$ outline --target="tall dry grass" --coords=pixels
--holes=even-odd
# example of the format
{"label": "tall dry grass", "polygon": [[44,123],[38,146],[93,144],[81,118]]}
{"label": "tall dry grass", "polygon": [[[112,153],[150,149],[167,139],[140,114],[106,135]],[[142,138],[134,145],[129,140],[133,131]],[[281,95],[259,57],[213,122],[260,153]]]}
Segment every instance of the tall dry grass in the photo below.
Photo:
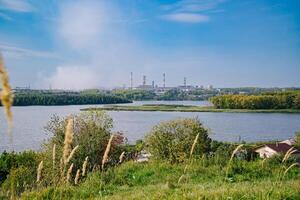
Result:
{"label": "tall dry grass", "polygon": [[79,145],[77,145],[77,146],[73,148],[68,158],[67,159],[66,163],[70,163],[69,162],[72,158],[74,155],[76,151],[79,147]]}
{"label": "tall dry grass", "polygon": [[119,159],[119,164],[120,164],[124,161],[125,155],[125,151],[123,151],[120,156]]}
{"label": "tall dry grass", "polygon": [[192,161],[192,156],[194,152],[195,148],[199,138],[200,133],[198,133],[195,138],[192,145],[190,152],[189,160],[184,169],[183,173],[178,180],[178,182],[176,183],[180,184],[186,173],[188,168]]}
{"label": "tall dry grass", "polygon": [[104,167],[108,160],[108,156],[110,151],[112,142],[114,137],[114,135],[112,134],[109,140],[104,153],[102,160],[102,165],[101,167],[103,171]]}
{"label": "tall dry grass", "polygon": [[38,166],[37,171],[37,177],[36,181],[37,183],[40,182],[40,181],[42,177],[43,163],[43,161],[41,161]]}
{"label": "tall dry grass", "polygon": [[70,118],[67,123],[65,134],[64,144],[63,151],[63,160],[65,166],[68,162],[68,159],[72,150],[73,134],[73,119]]}
{"label": "tall dry grass", "polygon": [[7,72],[4,66],[4,63],[2,55],[0,53],[0,73],[2,88],[0,95],[1,102],[4,108],[6,118],[7,118],[9,130],[9,134],[11,131],[11,130],[13,122],[13,115],[11,109],[11,108],[13,104],[13,94],[9,81],[9,77]]}
{"label": "tall dry grass", "polygon": [[82,176],[85,176],[86,175],[86,171],[88,162],[88,155],[85,159],[85,160],[82,167]]}
{"label": "tall dry grass", "polygon": [[76,173],[76,176],[74,180],[74,184],[77,185],[78,185],[80,176],[80,169],[78,169]]}
{"label": "tall dry grass", "polygon": [[56,144],[53,145],[52,154],[52,161],[53,169],[55,169],[56,161]]}
{"label": "tall dry grass", "polygon": [[66,182],[69,183],[72,173],[73,167],[73,163],[72,163],[69,168],[67,172]]}
{"label": "tall dry grass", "polygon": [[236,154],[243,146],[243,144],[241,144],[237,146],[232,153],[229,161],[227,165],[226,172],[226,179],[228,176],[229,170],[231,166],[231,164],[233,160],[233,159]]}

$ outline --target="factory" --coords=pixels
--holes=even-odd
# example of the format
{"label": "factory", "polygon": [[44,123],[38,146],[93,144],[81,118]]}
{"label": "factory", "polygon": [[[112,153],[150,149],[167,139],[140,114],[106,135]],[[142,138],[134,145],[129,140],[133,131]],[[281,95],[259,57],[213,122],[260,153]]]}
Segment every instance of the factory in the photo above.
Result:
{"label": "factory", "polygon": [[147,80],[147,76],[145,75],[142,76],[142,80],[140,85],[134,86],[133,81],[133,72],[131,72],[130,75],[130,87],[126,89],[137,90],[142,90],[153,91],[158,94],[162,94],[169,90],[173,89],[177,89],[182,91],[187,92],[200,89],[213,90],[213,86],[211,85],[209,85],[205,88],[202,84],[201,86],[195,85],[188,85],[187,83],[187,79],[185,76],[183,79],[183,85],[182,85],[171,87],[166,86],[166,75],[164,72],[162,75],[162,81],[163,81],[162,85],[157,85],[153,79],[151,82],[151,84],[148,84]]}

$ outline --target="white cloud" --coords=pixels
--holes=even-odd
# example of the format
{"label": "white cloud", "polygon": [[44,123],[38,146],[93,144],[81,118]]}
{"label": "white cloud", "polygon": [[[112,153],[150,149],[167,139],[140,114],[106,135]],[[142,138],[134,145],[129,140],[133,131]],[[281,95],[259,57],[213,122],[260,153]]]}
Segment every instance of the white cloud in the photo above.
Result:
{"label": "white cloud", "polygon": [[94,44],[98,38],[100,33],[104,29],[103,27],[106,21],[106,16],[105,11],[100,3],[96,1],[79,1],[73,2],[62,6],[61,11],[59,18],[58,32],[63,39],[70,47],[78,49],[89,47],[89,46]]}
{"label": "white cloud", "polygon": [[0,43],[0,49],[6,57],[14,58],[31,57],[51,58],[57,58],[57,56],[53,53],[50,52],[36,51],[28,49],[22,48],[8,44],[6,44]]}
{"label": "white cloud", "polygon": [[55,72],[50,77],[43,79],[43,85],[46,87],[50,86],[54,89],[84,89],[99,88],[100,86],[98,77],[93,70],[90,69],[85,66],[61,66],[57,67]]}
{"label": "white cloud", "polygon": [[32,12],[34,9],[31,4],[28,3],[27,0],[0,0],[0,9],[4,9],[13,11],[18,12]]}
{"label": "white cloud", "polygon": [[161,17],[166,20],[178,22],[189,23],[201,23],[208,22],[210,20],[209,16],[204,15],[200,14],[188,13],[176,13],[172,14],[162,15]]}

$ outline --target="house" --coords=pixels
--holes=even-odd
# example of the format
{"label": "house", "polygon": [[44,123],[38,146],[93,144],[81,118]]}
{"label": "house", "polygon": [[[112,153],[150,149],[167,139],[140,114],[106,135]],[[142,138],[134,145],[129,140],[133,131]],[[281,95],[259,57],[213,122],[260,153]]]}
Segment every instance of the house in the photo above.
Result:
{"label": "house", "polygon": [[296,144],[296,139],[294,138],[290,138],[292,139],[288,139],[280,142],[281,143],[285,143],[292,146]]}
{"label": "house", "polygon": [[[286,142],[282,142],[274,144],[266,144],[258,147],[253,150],[257,153],[258,153],[261,158],[269,158],[275,155],[286,154],[289,149],[294,148],[294,147]],[[300,153],[297,149],[297,151],[293,153],[293,156],[298,157],[296,158],[300,157]]]}

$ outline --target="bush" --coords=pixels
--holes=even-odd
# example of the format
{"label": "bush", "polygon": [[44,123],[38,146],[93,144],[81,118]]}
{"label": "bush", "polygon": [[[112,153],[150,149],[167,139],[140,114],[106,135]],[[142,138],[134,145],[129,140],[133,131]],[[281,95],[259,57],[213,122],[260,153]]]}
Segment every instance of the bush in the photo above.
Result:
{"label": "bush", "polygon": [[32,188],[35,183],[36,175],[36,168],[30,167],[21,166],[17,168],[11,170],[7,178],[4,183],[3,182],[2,188],[4,191],[8,191],[6,195],[14,199],[13,197],[18,196],[27,189],[30,188]]}
{"label": "bush", "polygon": [[4,152],[0,155],[0,185],[5,181],[11,170],[20,167],[25,167],[32,168],[35,170],[38,164],[38,154],[32,151],[27,151],[20,153],[10,152],[12,153]]}
{"label": "bush", "polygon": [[[112,120],[105,112],[99,111],[87,111],[71,117],[74,119],[74,124],[73,128],[74,132],[74,137],[72,145],[72,149],[79,144],[79,147],[70,162],[74,164],[73,171],[73,175],[77,169],[81,169],[83,162],[88,155],[88,171],[94,167],[98,167],[101,163],[103,155],[110,137],[112,134]],[[67,118],[60,119],[58,116],[53,116],[49,123],[45,128],[53,137],[48,142],[44,144],[44,153],[45,155],[44,164],[47,175],[53,173],[52,158],[52,149],[54,144],[56,144],[56,158],[55,162],[56,164],[55,168],[59,171],[59,166],[64,144],[65,129],[67,122]],[[116,134],[112,143],[111,150],[109,154],[109,164],[112,165],[118,163],[120,155],[125,148],[125,138],[121,133]],[[48,176],[47,182],[50,183],[54,180],[51,176]],[[58,177],[59,180],[62,177]]]}
{"label": "bush", "polygon": [[208,131],[206,130],[198,119],[187,119],[180,119],[172,120],[167,122],[163,122],[154,127],[150,133],[146,137],[146,144],[153,156],[158,159],[166,160],[172,163],[177,162],[181,162],[188,158],[193,143],[198,133],[200,134],[197,143],[194,154],[199,155],[209,152],[211,140],[208,136]]}

